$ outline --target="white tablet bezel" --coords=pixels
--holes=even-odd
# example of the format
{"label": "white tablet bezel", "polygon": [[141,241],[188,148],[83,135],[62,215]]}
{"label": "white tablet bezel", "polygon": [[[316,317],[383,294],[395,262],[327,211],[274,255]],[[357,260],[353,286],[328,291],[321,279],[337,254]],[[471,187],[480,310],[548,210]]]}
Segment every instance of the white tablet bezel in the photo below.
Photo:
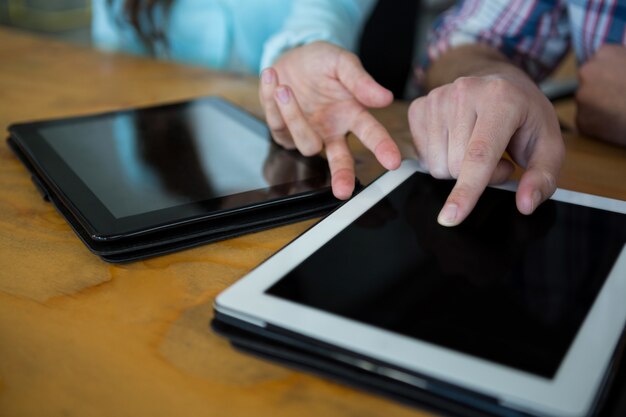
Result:
{"label": "white tablet bezel", "polygon": [[[550,380],[465,354],[397,334],[336,315],[265,294],[266,290],[415,172],[422,170],[416,161],[404,161],[399,169],[385,174],[349,201],[218,296],[215,303],[217,311],[262,327],[268,323],[376,360],[495,398],[501,403],[514,409],[551,416],[576,417],[587,415],[592,406],[626,322],[626,249],[625,245],[565,357],[554,378]],[[626,202],[559,189],[552,199],[626,214]],[[516,184],[512,182],[498,188],[515,190]],[[401,379],[411,375],[399,372],[396,377]]]}

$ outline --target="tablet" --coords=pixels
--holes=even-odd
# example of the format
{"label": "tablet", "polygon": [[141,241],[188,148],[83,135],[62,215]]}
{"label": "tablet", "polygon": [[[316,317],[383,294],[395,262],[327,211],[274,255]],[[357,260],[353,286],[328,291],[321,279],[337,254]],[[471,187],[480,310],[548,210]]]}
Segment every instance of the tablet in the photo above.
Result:
{"label": "tablet", "polygon": [[422,172],[416,161],[404,161],[398,170],[387,173],[217,297],[215,304],[216,313],[245,328],[328,356],[366,372],[380,375],[495,414],[576,417],[592,415],[610,375],[626,321],[626,202],[559,189],[530,216],[520,215],[515,206],[514,184],[486,190],[471,215],[458,227],[444,228],[435,219],[454,183],[435,179]]}
{"label": "tablet", "polygon": [[298,212],[298,201],[309,201],[306,212],[317,206],[327,209],[337,204],[332,195],[327,163],[319,157],[306,158],[276,146],[271,139],[266,124],[220,97],[206,97],[189,101],[87,116],[18,124],[9,127],[10,143],[33,173],[35,182],[57,206],[91,249],[101,254],[124,252],[181,239],[190,242],[189,236],[223,229],[236,228],[247,223],[258,224],[269,218],[273,220],[289,218],[288,210],[279,208],[289,204],[292,212]]}

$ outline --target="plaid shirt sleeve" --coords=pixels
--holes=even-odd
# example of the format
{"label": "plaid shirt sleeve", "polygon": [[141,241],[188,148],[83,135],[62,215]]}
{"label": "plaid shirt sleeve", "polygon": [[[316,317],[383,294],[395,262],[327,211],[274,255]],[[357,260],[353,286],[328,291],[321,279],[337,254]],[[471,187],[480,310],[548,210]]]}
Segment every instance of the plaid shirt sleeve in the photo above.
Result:
{"label": "plaid shirt sleeve", "polygon": [[567,16],[567,7],[564,0],[463,0],[440,16],[435,23],[429,36],[427,55],[421,65],[417,68],[418,80],[430,63],[436,60],[449,49],[467,44],[481,43],[497,49],[537,81],[548,75],[558,64],[570,47],[570,28]]}

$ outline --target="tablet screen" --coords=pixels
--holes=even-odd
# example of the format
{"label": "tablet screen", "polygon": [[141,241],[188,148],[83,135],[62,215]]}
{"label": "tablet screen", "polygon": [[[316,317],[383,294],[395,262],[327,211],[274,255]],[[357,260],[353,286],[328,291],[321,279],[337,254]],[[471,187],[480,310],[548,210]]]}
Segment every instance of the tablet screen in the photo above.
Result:
{"label": "tablet screen", "polygon": [[[293,184],[317,178],[317,183],[324,182],[325,173],[314,169],[289,153],[273,145],[263,124],[249,117],[243,120],[240,113],[215,98],[187,103],[116,113],[99,117],[76,119],[72,123],[48,124],[39,128],[39,133],[68,166],[116,219],[190,204],[208,200],[219,201],[227,208],[229,200],[224,197],[256,190],[266,190],[282,184]],[[274,189],[277,196],[298,190],[283,188]],[[273,195],[269,191],[262,198],[271,199]]]}
{"label": "tablet screen", "polygon": [[436,224],[436,217],[453,185],[451,181],[439,181],[417,172],[265,292],[271,295],[298,303],[546,378],[554,376],[570,345],[626,241],[626,215],[549,200],[530,217],[517,213],[513,192],[491,189],[486,190],[472,214],[460,227],[446,228]]}

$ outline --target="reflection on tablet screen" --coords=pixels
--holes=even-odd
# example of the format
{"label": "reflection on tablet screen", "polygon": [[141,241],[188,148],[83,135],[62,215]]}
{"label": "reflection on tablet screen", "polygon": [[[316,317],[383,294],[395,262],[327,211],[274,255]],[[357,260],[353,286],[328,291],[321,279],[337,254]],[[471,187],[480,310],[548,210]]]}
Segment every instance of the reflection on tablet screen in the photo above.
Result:
{"label": "reflection on tablet screen", "polygon": [[[41,135],[111,213],[117,219],[198,202],[305,180],[321,175],[273,144],[266,131],[246,125],[210,100],[189,103],[173,105],[117,113],[113,116],[88,118],[69,124],[50,125],[41,128]],[[282,177],[272,170],[271,164],[280,165]]]}
{"label": "reflection on tablet screen", "polygon": [[548,200],[531,217],[518,214],[512,192],[487,188],[472,214],[460,227],[446,228],[437,224],[436,217],[452,187],[452,182],[435,180],[424,174],[416,173],[268,290],[269,294],[329,312],[401,334],[489,360],[547,378],[553,377],[626,240],[626,219],[622,214]]}

